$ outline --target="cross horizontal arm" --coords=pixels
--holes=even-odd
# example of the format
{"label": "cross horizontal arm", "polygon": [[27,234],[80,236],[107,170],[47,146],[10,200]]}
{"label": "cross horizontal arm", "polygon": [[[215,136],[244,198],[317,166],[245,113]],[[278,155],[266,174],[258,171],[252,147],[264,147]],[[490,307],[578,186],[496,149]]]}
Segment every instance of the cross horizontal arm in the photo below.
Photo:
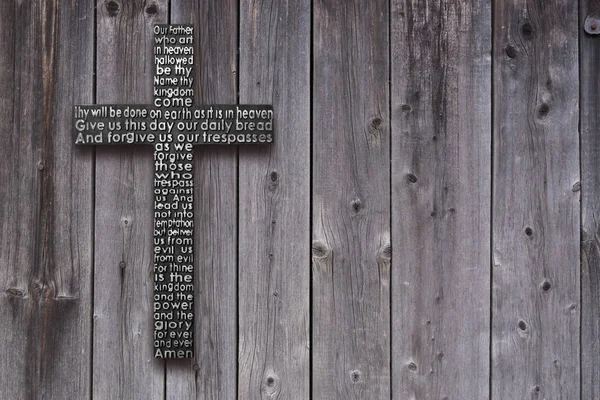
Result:
{"label": "cross horizontal arm", "polygon": [[[190,107],[164,107],[153,105],[86,105],[74,107],[75,144],[113,145],[126,144],[157,144],[165,141],[165,135],[170,135],[179,142],[190,143],[194,145],[209,144],[268,144],[273,142],[273,110],[271,105],[206,105]],[[158,99],[166,103],[168,98]]]}

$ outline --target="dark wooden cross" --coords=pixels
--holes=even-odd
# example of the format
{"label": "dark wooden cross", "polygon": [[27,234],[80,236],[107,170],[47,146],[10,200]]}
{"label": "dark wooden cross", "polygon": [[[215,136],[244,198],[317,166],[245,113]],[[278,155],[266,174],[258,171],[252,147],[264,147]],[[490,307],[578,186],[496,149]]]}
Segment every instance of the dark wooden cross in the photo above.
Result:
{"label": "dark wooden cross", "polygon": [[155,40],[154,105],[97,105],[75,106],[75,143],[100,145],[143,144],[154,145],[155,176],[154,181],[154,348],[155,358],[193,358],[193,291],[193,246],[193,146],[201,144],[267,144],[273,142],[273,109],[267,105],[213,105],[193,106],[193,27],[189,25],[154,25]]}

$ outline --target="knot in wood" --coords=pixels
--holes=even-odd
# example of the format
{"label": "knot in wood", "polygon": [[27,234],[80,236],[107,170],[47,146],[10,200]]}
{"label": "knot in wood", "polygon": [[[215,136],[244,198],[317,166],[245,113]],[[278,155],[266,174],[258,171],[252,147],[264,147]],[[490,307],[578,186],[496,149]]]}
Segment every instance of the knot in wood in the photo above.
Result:
{"label": "knot in wood", "polygon": [[264,393],[270,396],[276,393],[279,389],[279,378],[277,374],[276,374],[272,371],[270,371],[266,376],[263,383],[263,393]]}
{"label": "knot in wood", "polygon": [[379,260],[384,262],[388,262],[391,260],[392,254],[392,247],[390,243],[386,243],[379,248],[378,257]]}
{"label": "knot in wood", "polygon": [[357,214],[364,208],[362,203],[360,199],[358,198],[356,199],[351,201],[351,207],[354,213]]}
{"label": "knot in wood", "polygon": [[418,180],[417,176],[413,173],[411,172],[407,174],[406,177],[408,181],[408,182],[412,183],[416,183]]}
{"label": "knot in wood", "polygon": [[153,15],[158,13],[158,8],[157,4],[150,4],[146,9],[146,13],[150,15]]}
{"label": "knot in wood", "polygon": [[550,109],[550,106],[546,103],[542,103],[538,108],[538,117],[541,119],[545,118],[549,113]]}
{"label": "knot in wood", "polygon": [[529,40],[533,39],[534,35],[534,28],[530,21],[525,21],[527,22],[524,22],[521,28],[521,33],[524,40]]}
{"label": "knot in wood", "polygon": [[331,250],[329,246],[323,242],[319,240],[316,240],[312,242],[312,249],[313,257],[319,259],[327,258],[330,254]]}
{"label": "knot in wood", "polygon": [[105,6],[109,16],[113,17],[117,15],[120,9],[120,5],[117,1],[113,0],[111,0],[107,2],[106,1]]}
{"label": "knot in wood", "polygon": [[44,289],[44,286],[42,282],[36,279],[32,283],[32,289],[34,289],[29,291],[37,295],[41,295]]}
{"label": "knot in wood", "polygon": [[517,55],[517,51],[515,47],[511,45],[507,45],[505,48],[505,52],[508,57],[511,58],[511,59],[516,57]]}
{"label": "knot in wood", "polygon": [[20,298],[24,298],[25,296],[25,291],[21,289],[17,288],[8,288],[7,290],[6,288],[6,293],[11,296]]}
{"label": "knot in wood", "polygon": [[273,171],[269,173],[269,176],[267,181],[268,189],[271,191],[275,191],[277,188],[279,184],[279,175],[277,171],[273,170]]}
{"label": "knot in wood", "polygon": [[548,280],[544,280],[541,286],[541,287],[544,292],[548,292],[550,290],[552,285]]}
{"label": "knot in wood", "polygon": [[519,320],[517,326],[517,332],[519,336],[523,339],[528,339],[530,335],[530,331],[528,326],[526,322],[523,320]]}

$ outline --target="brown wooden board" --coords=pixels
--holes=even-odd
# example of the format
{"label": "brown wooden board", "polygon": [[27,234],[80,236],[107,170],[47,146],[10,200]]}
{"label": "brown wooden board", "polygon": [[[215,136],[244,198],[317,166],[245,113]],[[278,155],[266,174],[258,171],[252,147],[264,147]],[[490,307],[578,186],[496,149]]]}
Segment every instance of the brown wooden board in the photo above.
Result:
{"label": "brown wooden board", "polygon": [[390,397],[390,209],[390,166],[388,2],[379,0],[364,2],[339,2],[319,0],[314,3],[313,93],[312,255],[312,396],[321,399],[384,399]]}
{"label": "brown wooden board", "polygon": [[310,2],[305,0],[292,2],[252,1],[243,0],[240,4],[240,19],[239,100],[241,104],[273,104],[275,140],[269,147],[251,149],[247,147],[239,150],[239,231],[238,281],[239,332],[238,399],[309,399],[309,274],[310,110]]}
{"label": "brown wooden board", "polygon": [[550,1],[541,3],[518,0],[513,2],[495,1],[494,12],[494,66],[493,107],[494,119],[493,160],[493,214],[492,395],[494,399],[543,398],[580,399],[580,193],[577,188],[580,179],[578,122],[579,100],[578,58],[578,8],[576,2]]}
{"label": "brown wooden board", "polygon": [[442,4],[404,0],[392,2],[392,223],[393,229],[392,308],[393,331],[392,362],[394,398],[479,399],[487,398],[489,390],[491,167],[491,10],[489,2],[477,0]]}
{"label": "brown wooden board", "polygon": [[[163,399],[165,383],[165,362],[154,358],[152,313],[153,307],[153,185],[154,166],[151,146],[113,146],[96,150],[95,244],[94,289],[93,397],[99,399]],[[98,104],[118,103],[127,104],[150,104],[153,99],[153,24],[167,23],[167,0],[138,2],[109,0],[98,3],[97,14],[96,100]]]}
{"label": "brown wooden board", "polygon": [[77,4],[61,4],[57,1],[3,1],[0,5],[0,76],[2,88],[0,92],[0,279],[3,285],[0,300],[0,354],[0,398],[47,399],[88,398],[90,390],[91,285],[93,204],[92,199],[92,154],[91,150],[77,151],[72,143],[70,130],[72,102],[92,101],[93,1],[82,1]]}

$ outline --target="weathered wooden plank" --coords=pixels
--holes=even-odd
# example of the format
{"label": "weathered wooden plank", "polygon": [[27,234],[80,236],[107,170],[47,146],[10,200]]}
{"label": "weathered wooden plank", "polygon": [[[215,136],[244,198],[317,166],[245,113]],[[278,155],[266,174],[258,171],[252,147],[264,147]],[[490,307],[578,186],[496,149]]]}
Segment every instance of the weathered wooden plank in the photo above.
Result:
{"label": "weathered wooden plank", "polygon": [[339,2],[319,0],[314,3],[313,118],[313,213],[312,251],[313,347],[312,396],[321,399],[384,399],[390,397],[390,297],[389,286],[391,250],[390,245],[389,85],[388,2],[380,0],[365,2],[357,1]]}
{"label": "weathered wooden plank", "polygon": [[[95,398],[164,399],[164,361],[153,358],[153,335],[152,312],[154,280],[152,250],[153,226],[153,159],[151,146],[98,148],[96,152],[96,197],[94,294],[93,394]],[[157,23],[165,23],[167,16],[167,0],[138,2],[109,0],[97,3],[97,103],[150,104],[153,99],[153,26]]]}
{"label": "weathered wooden plank", "polygon": [[239,150],[239,343],[238,396],[242,399],[309,399],[309,274],[310,112],[310,1],[280,2],[243,0],[240,4],[240,60],[239,64],[240,104],[273,104],[275,115],[275,143],[263,148],[247,148]]}
{"label": "weathered wooden plank", "polygon": [[580,216],[579,193],[576,189],[579,178],[578,101],[578,21],[577,2],[515,0],[510,2],[496,1],[494,16],[494,71],[493,216],[492,396],[496,399],[513,399],[530,397],[572,399],[580,399],[579,297],[580,293]]}
{"label": "weathered wooden plank", "polygon": [[[600,229],[600,102],[600,77],[598,70],[600,59],[600,37],[588,35],[580,30],[580,84],[581,174],[582,184],[574,186],[573,190],[578,191],[581,187],[581,252],[581,308],[581,355],[582,399],[600,398],[600,243],[598,233]],[[591,1],[580,1],[580,22],[585,20],[591,5]]]}
{"label": "weathered wooden plank", "polygon": [[4,2],[0,5],[0,29],[3,39],[0,43],[0,181],[0,279],[3,285],[0,300],[0,353],[0,398],[46,399],[89,398],[90,386],[92,221],[92,151],[75,151],[71,138],[72,108],[73,102],[90,102],[92,93],[93,22],[93,1],[81,1],[77,6],[56,1]]}
{"label": "weathered wooden plank", "polygon": [[[200,147],[195,152],[195,213],[194,224],[196,233],[195,266],[195,360],[168,360],[167,365],[167,398],[175,400],[191,398],[212,400],[217,399],[227,400],[236,398],[237,374],[237,149],[233,147]],[[195,30],[195,100],[196,104],[236,104],[237,81],[236,77],[238,26],[237,12],[238,4],[236,0],[188,0],[171,3],[171,23],[193,23]]]}
{"label": "weathered wooden plank", "polygon": [[484,399],[489,393],[491,165],[491,8],[487,1],[476,0],[448,3],[393,0],[392,8],[392,213],[394,264],[392,271],[392,287],[393,353],[392,362],[394,398]]}

